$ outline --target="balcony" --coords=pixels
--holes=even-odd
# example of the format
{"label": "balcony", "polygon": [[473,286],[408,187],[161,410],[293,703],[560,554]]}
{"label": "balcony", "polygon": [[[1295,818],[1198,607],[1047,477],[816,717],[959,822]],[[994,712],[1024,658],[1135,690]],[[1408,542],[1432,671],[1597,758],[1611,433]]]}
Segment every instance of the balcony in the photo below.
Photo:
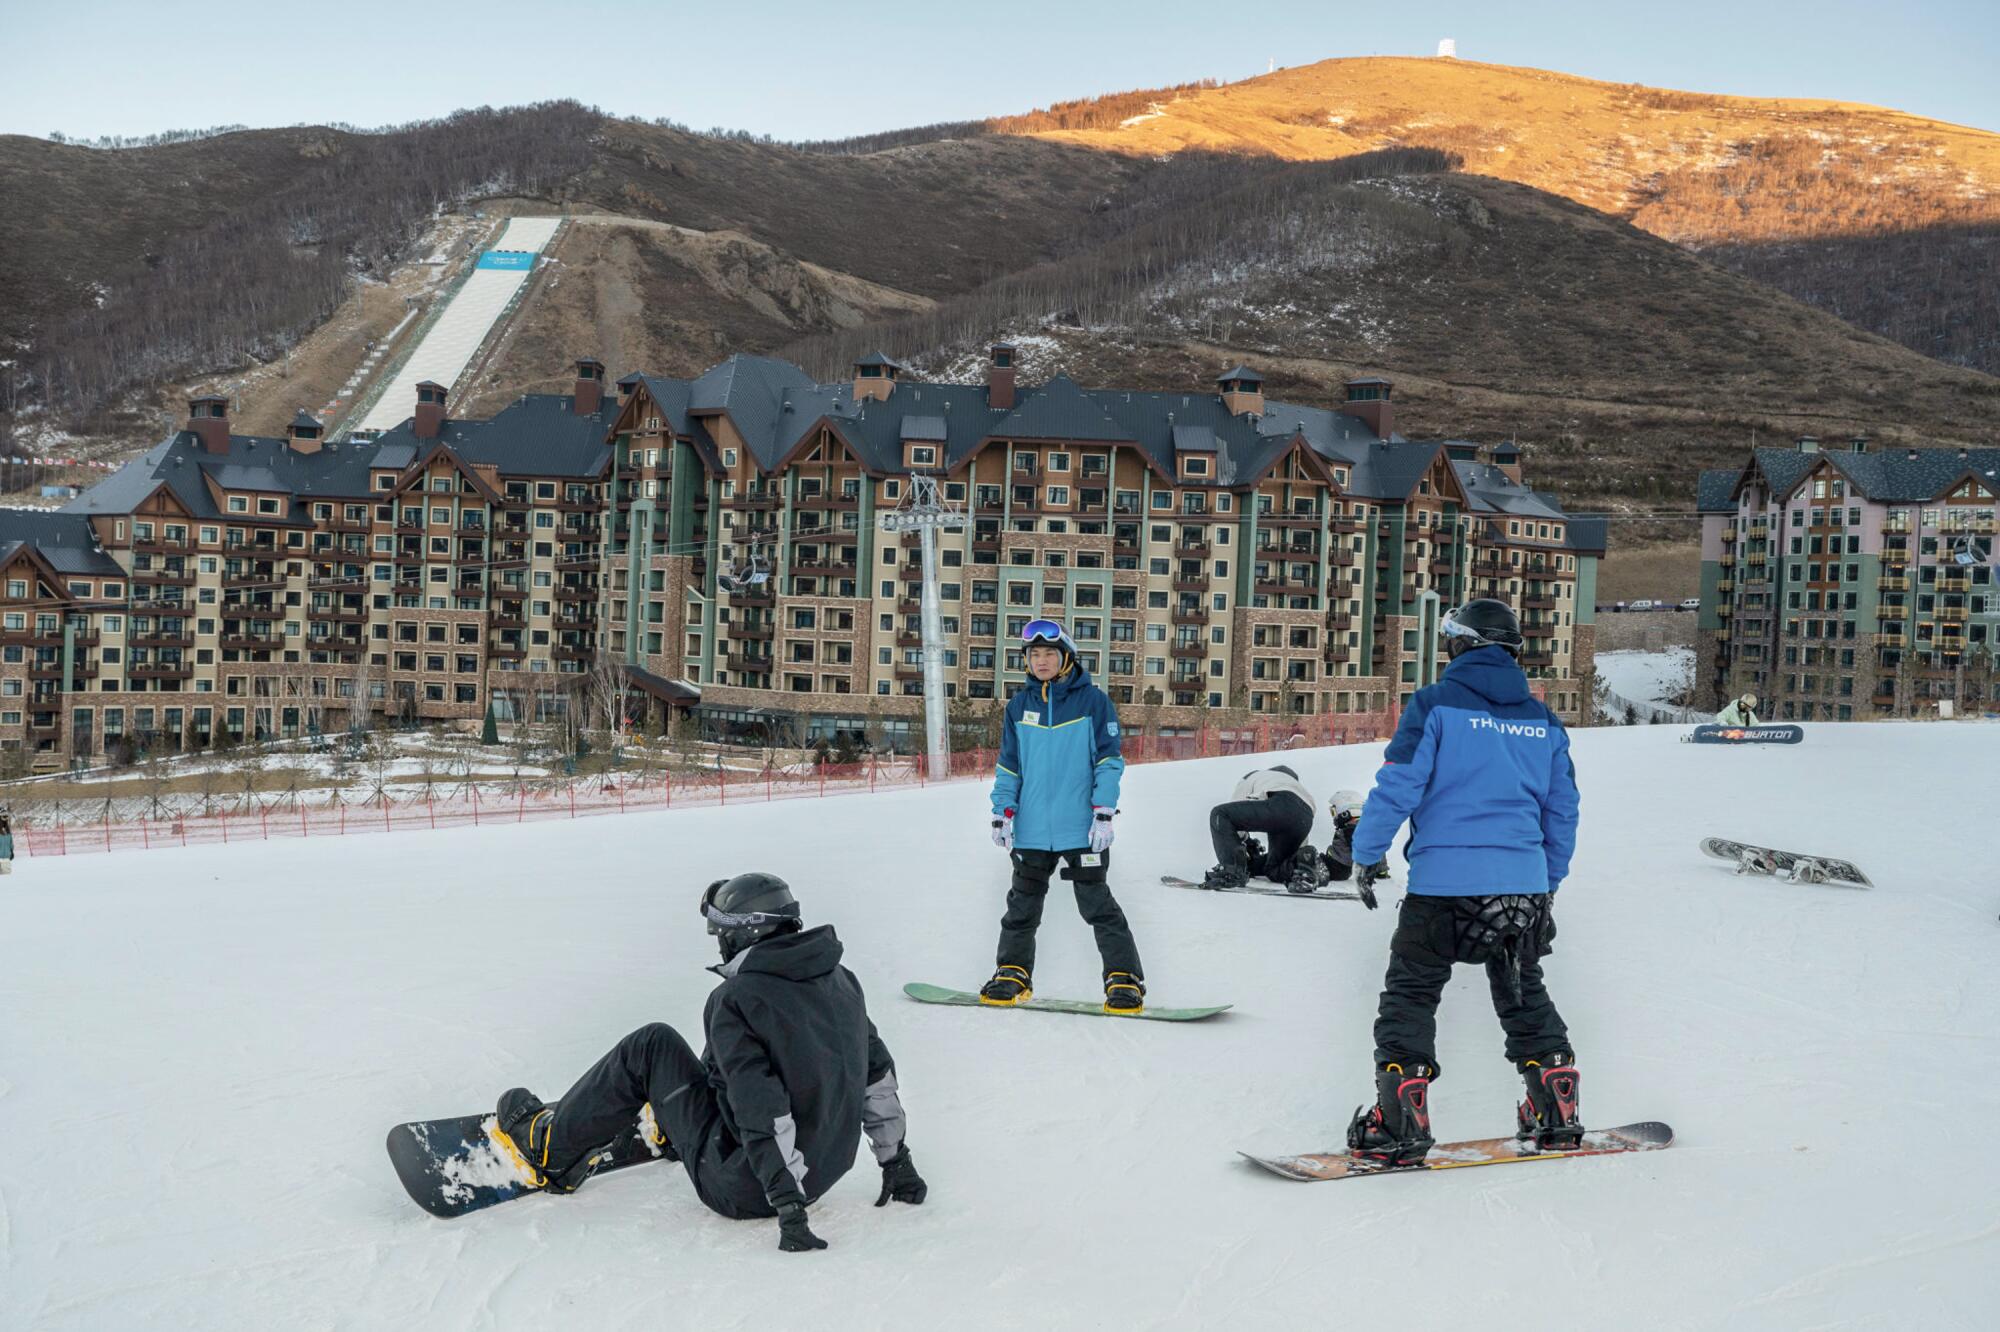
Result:
{"label": "balcony", "polygon": [[1210,586],[1210,578],[1206,573],[1197,575],[1176,574],[1172,581],[1173,591],[1181,593],[1206,593]]}
{"label": "balcony", "polygon": [[923,666],[919,663],[898,662],[894,665],[893,672],[894,678],[900,681],[921,680],[923,676]]}
{"label": "balcony", "polygon": [[1885,519],[1880,528],[1881,532],[1886,535],[1907,535],[1911,533],[1912,527],[1907,516],[1900,518],[1893,518]]}
{"label": "balcony", "polygon": [[725,627],[736,637],[749,640],[768,642],[774,638],[775,626],[769,623],[759,622],[752,622]]}
{"label": "balcony", "polygon": [[307,612],[308,617],[315,620],[339,624],[364,624],[370,619],[370,610],[364,606],[327,605],[308,607]]}
{"label": "balcony", "polygon": [[1729,569],[1734,567],[1736,563],[1736,556],[1732,553],[1726,552],[1716,560],[1720,568]]}
{"label": "balcony", "polygon": [[527,651],[520,643],[490,643],[487,648],[487,655],[490,659],[501,660],[518,660],[525,657]]}
{"label": "balcony", "polygon": [[1205,541],[1187,542],[1176,543],[1172,550],[1176,557],[1185,559],[1206,560],[1212,553],[1212,547]]}
{"label": "balcony", "polygon": [[1734,610],[1728,603],[1724,603],[1716,607],[1716,613],[1718,618],[1726,620],[1732,616]]}
{"label": "balcony", "polygon": [[567,603],[594,601],[597,597],[597,590],[593,588],[569,585],[561,585],[554,589],[555,600]]}
{"label": "balcony", "polygon": [[1550,594],[1541,593],[1522,596],[1520,604],[1523,609],[1536,610],[1553,610],[1557,604],[1557,598]]}
{"label": "balcony", "polygon": [[552,649],[551,655],[558,661],[566,661],[589,662],[596,657],[596,648],[572,644],[557,644]]}
{"label": "balcony", "polygon": [[134,571],[131,576],[133,584],[144,586],[171,585],[188,586],[195,582],[195,572],[189,569],[174,570],[154,568]]}
{"label": "balcony", "polygon": [[1523,652],[1518,660],[1524,668],[1548,668],[1553,666],[1554,658],[1552,653],[1545,651],[1537,652]]}
{"label": "balcony", "polygon": [[1253,592],[1258,595],[1277,597],[1308,596],[1317,595],[1318,589],[1314,581],[1291,578],[1260,578],[1253,581]]}
{"label": "balcony", "polygon": [[813,561],[794,560],[792,570],[795,575],[827,577],[854,577],[856,573],[856,566],[853,562]]}
{"label": "balcony", "polygon": [[1208,654],[1208,645],[1198,642],[1186,643],[1176,642],[1170,645],[1169,651],[1171,656],[1178,659],[1204,659]]}
{"label": "balcony", "polygon": [[163,536],[144,539],[135,538],[131,544],[131,549],[137,553],[168,554],[189,552],[195,548],[195,543],[185,536],[176,539]]}
{"label": "balcony", "polygon": [[1971,589],[1971,580],[1967,574],[1947,574],[1939,576],[1936,580],[1936,590],[1941,593],[1954,594],[1968,593]]}
{"label": "balcony", "polygon": [[1935,614],[1938,621],[1948,623],[1964,623],[1969,619],[1970,613],[1969,608],[1961,606],[1942,606],[1937,608]]}
{"label": "balcony", "polygon": [[1722,531],[1721,538],[1725,545],[1732,544],[1739,538],[1735,528],[1731,527],[1724,527]]}
{"label": "balcony", "polygon": [[1992,535],[1997,530],[1994,515],[1989,513],[1959,515],[1946,514],[1938,529],[1939,535]]}
{"label": "balcony", "polygon": [[1206,626],[1210,620],[1210,613],[1204,608],[1177,608],[1172,611],[1171,620],[1172,624],[1178,627],[1195,626]]}
{"label": "balcony", "polygon": [[[585,495],[566,495],[555,502],[555,506],[559,511],[569,513],[596,513],[602,508],[602,501],[595,496]],[[772,504],[776,502],[774,496]]]}
{"label": "balcony", "polygon": [[1330,643],[1325,646],[1322,654],[1323,660],[1330,665],[1345,663],[1350,660],[1356,649],[1344,643]]}
{"label": "balcony", "polygon": [[1324,515],[1316,511],[1299,512],[1295,511],[1283,512],[1274,510],[1267,512],[1260,512],[1255,516],[1258,528],[1287,527],[1306,527],[1319,528],[1323,526],[1326,520]]}
{"label": "balcony", "polygon": [[1905,576],[1885,576],[1878,579],[1878,590],[1885,592],[1907,592],[1910,586],[1909,579]]}
{"label": "balcony", "polygon": [[1713,635],[1717,643],[1728,643],[1731,639],[1731,630],[1726,626],[1716,629]]}
{"label": "balcony", "polygon": [[895,640],[897,646],[903,648],[920,648],[922,644],[922,637],[920,633],[909,631],[896,633]]}
{"label": "balcony", "polygon": [[128,665],[126,673],[131,680],[177,680],[190,678],[194,672],[194,664],[186,662],[173,663],[149,662]]}
{"label": "balcony", "polygon": [[219,638],[220,646],[226,649],[257,651],[268,651],[283,647],[285,640],[280,636],[268,633],[238,633],[224,632]]}
{"label": "balcony", "polygon": [[131,647],[143,649],[190,649],[194,643],[193,633],[184,631],[172,633],[160,631],[134,632],[128,641]]}
{"label": "balcony", "polygon": [[1450,559],[1433,559],[1428,566],[1429,572],[1435,577],[1447,577],[1454,573],[1457,567]]}

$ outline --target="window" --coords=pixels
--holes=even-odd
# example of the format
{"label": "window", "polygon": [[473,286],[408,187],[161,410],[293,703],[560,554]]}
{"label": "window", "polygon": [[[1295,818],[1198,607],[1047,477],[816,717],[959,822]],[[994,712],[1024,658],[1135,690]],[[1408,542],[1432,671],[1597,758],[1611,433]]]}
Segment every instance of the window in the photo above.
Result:
{"label": "window", "polygon": [[1183,475],[1191,477],[1205,477],[1210,475],[1210,468],[1209,461],[1206,457],[1198,456],[1191,456],[1182,458],[1182,469]]}
{"label": "window", "polygon": [[228,496],[227,501],[227,511],[233,513],[243,513],[248,512],[248,505],[247,498],[242,496]]}

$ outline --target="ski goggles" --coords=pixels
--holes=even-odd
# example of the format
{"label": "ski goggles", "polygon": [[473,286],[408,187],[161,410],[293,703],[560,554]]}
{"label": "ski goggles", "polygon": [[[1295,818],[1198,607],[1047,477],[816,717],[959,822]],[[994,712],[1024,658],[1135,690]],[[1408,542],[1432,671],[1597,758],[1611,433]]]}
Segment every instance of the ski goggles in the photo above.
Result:
{"label": "ski goggles", "polygon": [[725,929],[761,928],[797,918],[796,904],[789,911],[733,913],[721,910],[714,905],[715,894],[728,880],[722,879],[711,883],[705,891],[701,904],[701,914],[710,926],[710,934]]}
{"label": "ski goggles", "polygon": [[1036,619],[1029,622],[1022,631],[1022,641],[1027,644],[1045,643],[1052,646],[1063,646],[1065,634],[1061,625],[1054,621],[1046,619]]}
{"label": "ski goggles", "polygon": [[1439,624],[1439,632],[1446,638],[1460,638],[1479,643],[1519,647],[1522,640],[1518,634],[1505,638],[1491,637],[1460,622],[1457,617],[1463,608],[1456,607],[1444,613]]}

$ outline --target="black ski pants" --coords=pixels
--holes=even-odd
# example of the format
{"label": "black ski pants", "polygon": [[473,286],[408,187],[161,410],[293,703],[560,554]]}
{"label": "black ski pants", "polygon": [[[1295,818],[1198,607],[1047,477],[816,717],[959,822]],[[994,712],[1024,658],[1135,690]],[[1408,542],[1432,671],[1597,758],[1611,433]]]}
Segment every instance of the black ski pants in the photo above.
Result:
{"label": "black ski pants", "polygon": [[632,1130],[643,1105],[650,1104],[669,1148],[680,1159],[699,1198],[714,1211],[731,1218],[775,1216],[743,1150],[723,1127],[716,1091],[709,1083],[703,1061],[671,1026],[654,1022],[626,1036],[579,1078],[557,1105],[548,1155],[549,1171],[558,1174],[589,1152]]}
{"label": "black ski pants", "polygon": [[1555,932],[1551,900],[1545,896],[1439,897],[1412,893],[1402,903],[1374,1031],[1377,1064],[1436,1064],[1436,1012],[1456,962],[1484,964],[1496,1012],[1506,1033],[1505,1056],[1516,1063],[1570,1048],[1566,1028],[1545,987],[1540,959],[1551,951]]}
{"label": "black ski pants", "polygon": [[1295,854],[1310,835],[1316,814],[1309,804],[1289,791],[1280,791],[1262,799],[1225,802],[1212,808],[1210,819],[1211,836],[1218,866],[1247,873],[1248,863],[1239,834],[1257,832],[1266,834],[1268,841],[1266,864],[1274,876],[1286,870]]}
{"label": "black ski pants", "polygon": [[1086,848],[1061,852],[1016,847],[1011,856],[1013,872],[997,950],[997,966],[1018,965],[1032,974],[1035,958],[1035,938],[1052,876],[1061,864],[1063,877],[1072,882],[1079,913],[1094,931],[1105,974],[1120,970],[1143,980],[1140,958],[1125,915],[1107,885],[1109,853],[1090,853]]}

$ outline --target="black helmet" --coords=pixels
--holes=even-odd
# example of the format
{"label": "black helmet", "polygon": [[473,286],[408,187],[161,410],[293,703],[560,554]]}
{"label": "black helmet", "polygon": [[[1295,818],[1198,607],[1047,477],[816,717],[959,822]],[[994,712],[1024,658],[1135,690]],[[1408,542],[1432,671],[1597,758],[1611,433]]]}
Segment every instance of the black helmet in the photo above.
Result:
{"label": "black helmet", "polygon": [[775,875],[759,872],[748,872],[709,884],[700,905],[710,935],[717,937],[725,963],[745,948],[772,935],[796,931],[802,926],[800,908],[787,883]]}
{"label": "black helmet", "polygon": [[1523,644],[1518,617],[1506,603],[1492,598],[1478,598],[1447,612],[1440,627],[1455,655],[1458,643],[1473,646],[1488,644],[1500,645],[1511,654],[1518,655]]}

